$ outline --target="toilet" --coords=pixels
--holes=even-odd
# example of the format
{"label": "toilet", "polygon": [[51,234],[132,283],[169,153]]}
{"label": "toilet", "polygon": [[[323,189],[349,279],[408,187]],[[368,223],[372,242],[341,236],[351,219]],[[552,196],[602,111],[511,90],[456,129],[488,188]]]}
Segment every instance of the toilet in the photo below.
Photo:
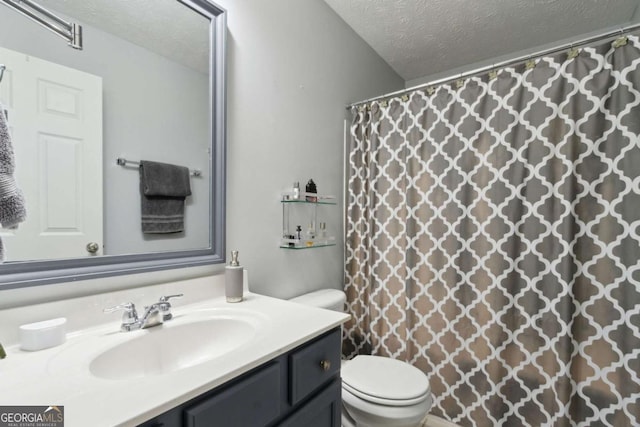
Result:
{"label": "toilet", "polygon": [[[408,363],[384,357],[376,356],[358,355],[351,360],[343,361],[341,366],[342,388],[342,427],[419,427],[432,406],[432,396],[428,380],[424,373]],[[291,299],[290,301],[311,306],[344,312],[346,297],[344,292],[334,289],[323,289]]]}

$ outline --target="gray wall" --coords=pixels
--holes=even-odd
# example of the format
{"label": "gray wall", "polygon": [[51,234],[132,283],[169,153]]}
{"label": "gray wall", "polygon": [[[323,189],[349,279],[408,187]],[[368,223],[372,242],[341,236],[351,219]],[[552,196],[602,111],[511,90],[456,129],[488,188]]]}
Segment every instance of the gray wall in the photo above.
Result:
{"label": "gray wall", "polygon": [[[107,254],[121,254],[182,249],[205,248],[209,246],[207,234],[201,231],[208,223],[208,128],[208,76],[99,30],[84,25],[84,49],[80,51],[69,48],[63,40],[4,6],[0,6],[0,44],[4,47],[103,77],[103,115],[104,221],[104,243]],[[136,168],[123,168],[116,165],[116,158],[122,156],[133,160],[146,159],[178,164],[205,171],[203,178],[192,178],[192,193],[186,206],[185,232],[172,235],[143,235],[140,230],[140,203],[138,174]]]}
{"label": "gray wall", "polygon": [[[248,271],[252,291],[287,298],[320,287],[341,287],[343,279],[342,217],[344,120],[351,118],[344,108],[349,103],[402,88],[405,82],[321,0],[274,0],[268,1],[220,0],[219,4],[228,10],[228,133],[227,248],[240,250],[240,261]],[[310,177],[317,181],[320,193],[338,195],[339,206],[323,208],[320,214],[338,238],[338,246],[311,250],[290,251],[277,248],[282,226],[279,195],[297,180],[303,185]],[[193,276],[203,269],[186,269],[167,272],[94,280],[94,284],[72,283],[4,292],[3,297],[18,297],[21,304],[51,298],[59,299],[90,292],[88,285],[100,292],[154,282]],[[223,266],[206,269],[208,275],[222,273]],[[126,214],[136,207],[122,203],[121,208]],[[7,40],[8,33],[0,31],[0,40]],[[51,36],[52,45],[61,41]]]}
{"label": "gray wall", "polygon": [[[342,217],[344,120],[351,117],[345,110],[346,104],[403,87],[403,80],[323,2],[318,0],[276,0],[270,1],[220,0],[219,4],[228,10],[228,143],[227,249],[240,251],[240,261],[248,269],[251,289],[260,293],[281,297],[289,297],[322,287],[342,288],[343,275]],[[338,246],[295,251],[277,248],[282,228],[280,192],[289,189],[296,180],[303,186],[310,177],[317,183],[319,193],[338,195],[338,206],[318,208],[319,221],[327,221],[330,233],[338,236]]]}

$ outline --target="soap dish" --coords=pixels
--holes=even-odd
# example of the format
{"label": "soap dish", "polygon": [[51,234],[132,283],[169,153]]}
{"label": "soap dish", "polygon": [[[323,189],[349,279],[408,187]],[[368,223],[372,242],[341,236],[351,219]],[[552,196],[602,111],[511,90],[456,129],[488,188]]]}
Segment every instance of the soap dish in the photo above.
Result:
{"label": "soap dish", "polygon": [[22,350],[31,351],[36,351],[56,346],[65,342],[66,338],[66,318],[57,318],[49,320],[22,325],[19,328],[20,341]]}

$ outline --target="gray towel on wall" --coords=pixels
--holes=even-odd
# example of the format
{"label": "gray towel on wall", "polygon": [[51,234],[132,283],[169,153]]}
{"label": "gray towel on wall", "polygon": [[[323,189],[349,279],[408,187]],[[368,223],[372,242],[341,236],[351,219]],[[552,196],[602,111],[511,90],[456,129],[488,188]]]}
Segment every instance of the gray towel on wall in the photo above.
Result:
{"label": "gray towel on wall", "polygon": [[[19,223],[23,222],[26,218],[26,206],[24,196],[22,192],[18,187],[14,177],[15,165],[15,161],[14,152],[6,118],[4,109],[0,104],[0,226],[3,228],[13,229],[17,228]],[[5,261],[5,251],[0,240],[0,262]]]}
{"label": "gray towel on wall", "polygon": [[15,164],[14,152],[4,111],[0,105],[0,225],[4,228],[15,228],[26,219],[26,210],[24,196],[22,192],[18,187],[14,178]]}
{"label": "gray towel on wall", "polygon": [[184,209],[186,197],[191,195],[189,171],[187,167],[142,160],[140,164],[141,221],[142,233],[175,233],[184,231]]}

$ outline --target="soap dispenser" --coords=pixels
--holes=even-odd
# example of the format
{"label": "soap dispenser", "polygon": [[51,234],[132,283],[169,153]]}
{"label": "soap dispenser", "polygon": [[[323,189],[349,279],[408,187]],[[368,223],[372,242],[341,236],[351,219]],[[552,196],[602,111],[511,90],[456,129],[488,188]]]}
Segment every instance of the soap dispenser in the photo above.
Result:
{"label": "soap dispenser", "polygon": [[226,302],[233,303],[241,302],[243,298],[243,267],[239,264],[238,257],[238,251],[231,251],[231,261],[225,268],[225,290]]}

